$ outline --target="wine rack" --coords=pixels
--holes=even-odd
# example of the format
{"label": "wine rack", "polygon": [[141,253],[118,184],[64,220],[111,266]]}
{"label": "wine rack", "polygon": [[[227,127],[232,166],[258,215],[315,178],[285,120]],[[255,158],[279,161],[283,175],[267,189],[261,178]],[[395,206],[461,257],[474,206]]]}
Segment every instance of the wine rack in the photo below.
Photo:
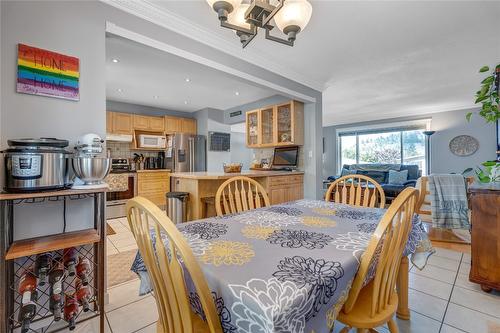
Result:
{"label": "wine rack", "polygon": [[[50,192],[40,192],[28,194],[0,194],[0,332],[16,333],[21,331],[22,323],[19,316],[22,306],[32,302],[36,308],[33,315],[33,307],[30,308],[28,333],[50,333],[68,330],[69,324],[64,317],[64,304],[61,308],[62,318],[56,322],[50,303],[51,285],[48,281],[42,285],[37,274],[39,270],[35,269],[36,259],[45,254],[51,259],[51,264],[45,273],[49,276],[53,269],[59,265],[59,272],[64,271],[61,296],[65,305],[69,294],[69,305],[76,296],[77,284],[82,284],[79,275],[70,276],[68,267],[64,267],[64,250],[72,249],[73,264],[84,262],[87,272],[86,278],[88,282],[84,287],[86,292],[91,292],[85,298],[88,305],[88,311],[83,311],[82,303],[78,306],[74,316],[76,330],[82,322],[99,317],[99,332],[104,333],[104,304],[105,280],[104,271],[106,231],[105,226],[105,189],[95,189],[87,191],[73,190],[66,190]],[[14,207],[22,204],[41,203],[45,201],[80,200],[83,199],[93,199],[93,228],[79,231],[66,232],[29,239],[13,240]],[[33,285],[33,275],[36,279],[36,297],[22,289],[25,296],[31,297],[23,300],[23,295],[20,290],[21,279],[25,279],[28,274],[29,286]]]}

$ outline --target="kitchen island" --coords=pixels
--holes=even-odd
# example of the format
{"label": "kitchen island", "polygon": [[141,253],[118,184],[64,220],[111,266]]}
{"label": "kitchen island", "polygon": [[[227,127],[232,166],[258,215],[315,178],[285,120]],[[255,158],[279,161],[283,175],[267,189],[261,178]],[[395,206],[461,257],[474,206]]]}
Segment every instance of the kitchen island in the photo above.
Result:
{"label": "kitchen island", "polygon": [[227,179],[238,176],[245,176],[254,179],[262,185],[266,190],[270,198],[271,204],[277,204],[289,201],[297,200],[303,198],[303,172],[297,171],[260,171],[249,170],[238,173],[208,172],[183,172],[170,174],[172,187],[172,191],[177,191],[188,192],[189,196],[187,218],[188,221],[209,217],[214,215],[214,199],[218,188]]}

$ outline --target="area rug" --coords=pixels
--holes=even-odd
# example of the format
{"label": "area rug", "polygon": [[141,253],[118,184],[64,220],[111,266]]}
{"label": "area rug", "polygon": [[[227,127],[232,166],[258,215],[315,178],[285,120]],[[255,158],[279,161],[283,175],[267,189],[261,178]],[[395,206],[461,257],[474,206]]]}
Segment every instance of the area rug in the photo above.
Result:
{"label": "area rug", "polygon": [[116,234],[116,233],[112,227],[107,223],[106,224],[106,229],[107,227],[106,234],[108,236],[112,235]]}
{"label": "area rug", "polygon": [[131,250],[108,256],[107,259],[107,268],[108,288],[137,278],[139,277],[136,274],[130,270],[131,265],[135,257],[137,250]]}

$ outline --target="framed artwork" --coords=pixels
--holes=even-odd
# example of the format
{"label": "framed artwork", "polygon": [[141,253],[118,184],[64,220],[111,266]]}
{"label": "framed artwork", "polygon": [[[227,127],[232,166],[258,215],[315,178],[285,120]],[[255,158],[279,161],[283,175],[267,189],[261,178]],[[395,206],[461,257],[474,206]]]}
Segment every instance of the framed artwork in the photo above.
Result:
{"label": "framed artwork", "polygon": [[18,44],[18,63],[17,92],[22,93],[44,96],[59,98],[77,101],[79,100],[79,59],[75,57],[70,56],[22,44]]}

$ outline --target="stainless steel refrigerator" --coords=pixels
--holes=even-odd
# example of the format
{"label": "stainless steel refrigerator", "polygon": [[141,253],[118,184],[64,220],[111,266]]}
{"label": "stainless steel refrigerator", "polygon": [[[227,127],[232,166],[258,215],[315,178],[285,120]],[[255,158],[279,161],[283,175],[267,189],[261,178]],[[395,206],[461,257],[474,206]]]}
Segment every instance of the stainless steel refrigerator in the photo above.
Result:
{"label": "stainless steel refrigerator", "polygon": [[167,136],[167,143],[166,156],[167,168],[171,169],[174,172],[189,172],[206,171],[206,137],[202,135],[195,135],[184,133],[179,133]]}

